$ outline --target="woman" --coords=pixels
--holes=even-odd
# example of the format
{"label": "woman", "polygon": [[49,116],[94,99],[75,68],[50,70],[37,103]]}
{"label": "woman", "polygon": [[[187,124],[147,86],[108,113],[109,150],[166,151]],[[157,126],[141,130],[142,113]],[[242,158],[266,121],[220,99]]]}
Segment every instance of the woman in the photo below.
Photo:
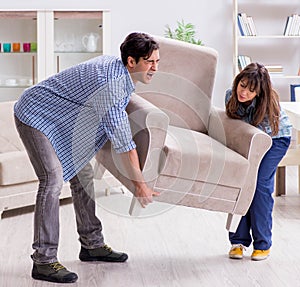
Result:
{"label": "woman", "polygon": [[235,259],[243,259],[243,250],[253,242],[253,252],[251,256],[251,260],[261,260],[265,259],[269,256],[272,243],[272,213],[274,201],[272,195],[274,188],[274,178],[277,167],[282,158],[285,154],[290,144],[292,127],[286,114],[280,107],[278,94],[273,90],[269,74],[266,68],[262,65],[258,63],[251,63],[242,70],[234,79],[232,89],[226,90],[226,113],[231,118],[242,120],[260,129],[268,134],[272,137],[272,145],[262,160],[258,172],[256,191],[252,202],[247,214],[243,216],[235,233],[229,232],[229,239],[232,245],[229,253],[229,257]]}

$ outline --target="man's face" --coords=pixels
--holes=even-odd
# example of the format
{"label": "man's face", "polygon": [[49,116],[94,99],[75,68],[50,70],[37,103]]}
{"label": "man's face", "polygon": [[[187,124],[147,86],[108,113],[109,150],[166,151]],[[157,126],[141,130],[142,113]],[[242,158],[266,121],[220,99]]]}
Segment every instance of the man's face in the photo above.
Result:
{"label": "man's face", "polygon": [[158,64],[160,59],[159,56],[159,50],[154,50],[151,55],[148,59],[140,58],[137,64],[132,58],[130,63],[127,65],[130,66],[129,71],[131,75],[133,82],[135,83],[139,81],[145,84],[147,84],[151,82],[153,76],[158,69]]}

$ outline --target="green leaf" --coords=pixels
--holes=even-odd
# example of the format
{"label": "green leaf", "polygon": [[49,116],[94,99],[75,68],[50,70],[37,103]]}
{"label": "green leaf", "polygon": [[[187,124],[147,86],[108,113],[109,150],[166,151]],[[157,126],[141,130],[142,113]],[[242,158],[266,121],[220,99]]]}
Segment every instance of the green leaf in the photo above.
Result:
{"label": "green leaf", "polygon": [[166,38],[176,39],[182,41],[198,45],[204,45],[201,40],[197,39],[195,39],[195,33],[196,35],[195,26],[191,23],[185,23],[184,20],[180,20],[182,21],[177,21],[177,26],[174,31],[171,29],[169,25],[166,25],[164,34]]}

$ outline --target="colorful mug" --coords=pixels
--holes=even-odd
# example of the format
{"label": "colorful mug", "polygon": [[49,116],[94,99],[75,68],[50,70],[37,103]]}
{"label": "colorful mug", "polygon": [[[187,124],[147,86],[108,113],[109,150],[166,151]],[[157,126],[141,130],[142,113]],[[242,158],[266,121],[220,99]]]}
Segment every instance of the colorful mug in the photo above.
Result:
{"label": "colorful mug", "polygon": [[30,52],[31,48],[31,44],[29,43],[23,43],[23,52]]}
{"label": "colorful mug", "polygon": [[37,50],[37,42],[31,42],[30,45],[30,51],[32,52],[36,52]]}
{"label": "colorful mug", "polygon": [[18,42],[14,42],[12,45],[13,52],[20,52],[20,43]]}
{"label": "colorful mug", "polygon": [[11,43],[3,43],[3,51],[6,52],[11,52]]}

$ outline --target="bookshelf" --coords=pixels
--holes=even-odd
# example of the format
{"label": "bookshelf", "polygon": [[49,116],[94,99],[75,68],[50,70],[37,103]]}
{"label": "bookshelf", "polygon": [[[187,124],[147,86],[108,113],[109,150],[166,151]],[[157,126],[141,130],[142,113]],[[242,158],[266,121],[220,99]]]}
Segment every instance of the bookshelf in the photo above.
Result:
{"label": "bookshelf", "polygon": [[[300,77],[299,73],[300,65],[300,15],[300,0],[292,0],[288,1],[282,0],[263,0],[254,2],[251,0],[233,0],[233,77],[239,72],[241,67],[240,62],[244,55],[246,59],[242,59],[244,63],[249,61],[248,57],[254,62],[260,62],[274,71],[270,73],[274,88],[279,92],[282,101],[290,101],[290,85],[300,84]],[[241,24],[238,16],[242,16],[249,21],[248,31],[244,26],[245,30],[241,31]],[[292,30],[287,28],[287,21],[293,19],[294,22]]]}

